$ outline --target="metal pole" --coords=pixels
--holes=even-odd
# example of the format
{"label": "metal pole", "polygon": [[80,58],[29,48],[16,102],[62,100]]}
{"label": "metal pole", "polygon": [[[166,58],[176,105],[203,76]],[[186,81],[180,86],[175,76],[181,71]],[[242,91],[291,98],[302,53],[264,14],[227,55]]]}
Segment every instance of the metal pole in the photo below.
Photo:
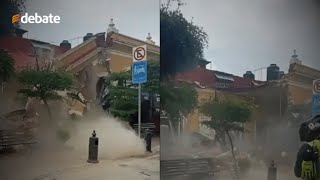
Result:
{"label": "metal pole", "polygon": [[138,98],[138,133],[140,139],[141,137],[141,85],[139,82],[138,93],[139,97]]}
{"label": "metal pole", "polygon": [[275,162],[272,160],[271,164],[268,169],[268,173],[267,180],[276,180],[277,178],[277,167],[275,166]]}

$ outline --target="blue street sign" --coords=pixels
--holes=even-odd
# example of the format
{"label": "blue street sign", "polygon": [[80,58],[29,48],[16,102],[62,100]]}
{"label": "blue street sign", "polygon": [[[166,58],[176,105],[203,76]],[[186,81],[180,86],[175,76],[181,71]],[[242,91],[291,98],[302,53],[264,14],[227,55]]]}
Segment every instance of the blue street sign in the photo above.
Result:
{"label": "blue street sign", "polygon": [[147,81],[147,61],[141,61],[137,62],[134,62],[132,65],[132,83],[135,84],[146,83]]}
{"label": "blue street sign", "polygon": [[320,114],[320,94],[315,94],[313,95],[312,108],[312,116],[316,116],[314,115]]}

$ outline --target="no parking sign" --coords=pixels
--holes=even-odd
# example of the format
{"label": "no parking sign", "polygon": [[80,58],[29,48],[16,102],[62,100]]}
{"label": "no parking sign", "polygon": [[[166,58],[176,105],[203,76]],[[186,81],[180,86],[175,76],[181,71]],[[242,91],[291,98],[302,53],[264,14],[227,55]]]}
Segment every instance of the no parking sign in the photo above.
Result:
{"label": "no parking sign", "polygon": [[312,107],[312,116],[314,116],[318,114],[320,114],[320,79],[318,79],[313,81],[313,90]]}

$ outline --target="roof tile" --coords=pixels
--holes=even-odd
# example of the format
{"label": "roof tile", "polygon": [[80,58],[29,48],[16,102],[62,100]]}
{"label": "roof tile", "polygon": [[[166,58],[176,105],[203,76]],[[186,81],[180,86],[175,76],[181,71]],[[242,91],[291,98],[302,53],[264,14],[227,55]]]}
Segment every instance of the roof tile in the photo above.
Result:
{"label": "roof tile", "polygon": [[216,84],[217,78],[215,74],[217,73],[221,74],[230,75],[234,80],[231,84],[231,88],[229,89],[245,89],[250,88],[255,86],[255,84],[261,84],[262,82],[260,81],[252,80],[248,78],[241,77],[233,75],[228,73],[217,71],[207,69],[198,67],[189,71],[181,73],[176,74],[176,80],[180,81],[184,81],[194,83],[192,82],[196,81],[200,83],[200,85],[210,88],[215,88]]}
{"label": "roof tile", "polygon": [[[31,66],[35,64],[35,57],[32,55],[34,54],[33,49],[33,45],[31,40],[17,36],[8,36],[4,37],[0,37],[0,49],[3,49],[7,51],[12,57],[15,61],[15,69],[19,69],[26,66]],[[62,54],[68,50],[65,49],[55,45],[51,45],[51,47],[53,47],[55,52],[55,56]]]}

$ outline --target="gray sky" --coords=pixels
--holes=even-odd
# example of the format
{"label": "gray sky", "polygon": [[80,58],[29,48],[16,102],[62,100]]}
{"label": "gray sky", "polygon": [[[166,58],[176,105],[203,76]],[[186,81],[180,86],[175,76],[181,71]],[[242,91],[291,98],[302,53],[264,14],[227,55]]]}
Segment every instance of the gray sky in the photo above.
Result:
{"label": "gray sky", "polygon": [[[106,31],[111,18],[113,18],[116,28],[119,29],[120,33],[134,37],[142,40],[146,39],[148,33],[150,32],[153,40],[159,45],[160,28],[159,11],[159,0],[137,0],[133,1],[129,0],[92,0],[88,1],[70,0],[28,0],[26,3],[26,10],[29,14],[33,14],[36,12],[41,15],[47,15],[50,13],[61,16],[61,24],[23,24],[22,28],[24,28],[29,31],[28,38],[32,38],[48,42],[57,42],[53,44],[59,44],[64,39],[71,39],[77,37],[82,37],[88,32],[95,33]],[[74,40],[71,42],[73,45],[77,44],[79,40]],[[82,42],[82,38],[79,41]]]}
{"label": "gray sky", "polygon": [[[199,1],[195,0],[184,0],[187,4],[181,9],[184,15],[189,21],[193,17],[194,23],[203,27],[208,34],[209,38],[209,48],[204,52],[207,59],[213,62],[212,69],[223,71],[242,76],[247,70],[254,70],[262,67],[266,67],[273,63],[277,64],[281,70],[288,71],[290,57],[293,53],[293,48],[297,49],[297,53],[303,64],[315,67],[320,69],[320,4],[319,0],[203,0]],[[258,70],[255,78],[260,79],[262,74]],[[264,80],[266,75],[263,75]]]}

